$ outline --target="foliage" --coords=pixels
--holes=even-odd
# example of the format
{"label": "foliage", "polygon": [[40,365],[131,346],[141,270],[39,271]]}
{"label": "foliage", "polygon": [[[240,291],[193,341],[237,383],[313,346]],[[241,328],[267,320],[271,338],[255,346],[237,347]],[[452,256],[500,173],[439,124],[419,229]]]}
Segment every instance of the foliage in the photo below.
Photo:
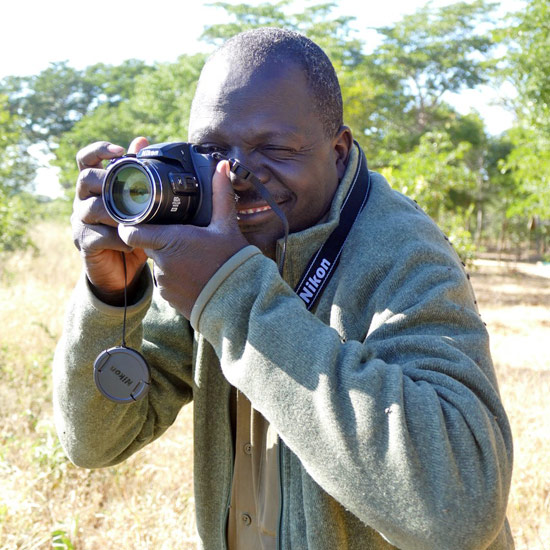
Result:
{"label": "foliage", "polygon": [[22,191],[30,182],[34,173],[33,162],[21,154],[21,150],[18,143],[21,133],[17,118],[9,112],[7,97],[0,95],[0,253],[6,251],[27,247],[32,243],[27,236],[27,224],[33,199],[28,195],[15,191]]}
{"label": "foliage", "polygon": [[[550,114],[550,52],[547,30],[550,24],[550,9],[545,0],[526,0],[526,8],[503,23],[494,18],[495,5],[487,0],[461,1],[439,8],[430,3],[392,25],[377,29],[381,42],[368,52],[360,34],[353,30],[354,16],[333,16],[334,1],[299,8],[290,0],[253,5],[218,2],[211,5],[226,10],[225,23],[205,26],[202,38],[207,43],[216,46],[239,31],[262,26],[280,26],[306,34],[325,50],[333,62],[342,86],[346,122],[368,155],[370,167],[389,175],[392,184],[416,198],[441,225],[464,243],[463,250],[488,238],[503,241],[506,233],[515,232],[518,240],[524,239],[526,222],[536,220],[540,229],[550,216],[549,156]],[[3,240],[23,229],[25,201],[13,197],[30,188],[38,165],[28,151],[53,152],[68,201],[51,206],[64,216],[72,196],[77,172],[73,156],[82,147],[96,140],[107,140],[125,146],[138,134],[156,142],[186,139],[190,105],[205,55],[181,56],[176,62],[150,65],[134,59],[115,66],[99,63],[78,71],[63,60],[34,76],[6,78],[0,82],[0,184],[2,188]],[[518,94],[512,105],[518,115],[518,126],[504,136],[489,136],[479,114],[461,115],[449,104],[450,95],[485,84],[511,82]],[[506,46],[506,55],[496,62],[495,43]],[[8,216],[20,229],[6,229]]]}
{"label": "foliage", "polygon": [[495,5],[482,0],[469,3],[460,2],[436,9],[431,4],[427,4],[411,15],[407,15],[398,23],[390,27],[384,27],[377,29],[385,38],[379,50],[381,64],[391,64],[391,72],[396,72],[402,80],[407,80],[412,94],[418,96],[418,105],[424,104],[432,105],[440,101],[446,91],[456,92],[466,88],[472,88],[486,81],[486,72],[482,58],[474,54],[487,54],[492,46],[491,37],[485,33],[480,34],[476,30],[482,20],[486,19]]}
{"label": "foliage", "polygon": [[447,234],[464,261],[471,258],[473,247],[472,237],[467,228],[467,221],[471,214],[473,206],[472,194],[476,185],[476,174],[466,165],[465,158],[471,151],[471,144],[465,141],[455,144],[447,132],[437,132],[427,133],[420,139],[420,144],[409,153],[395,154],[389,166],[381,171],[396,189],[416,201],[442,228]]}
{"label": "foliage", "polygon": [[516,187],[515,201],[507,209],[509,217],[541,217],[546,220],[550,219],[550,40],[548,32],[550,25],[550,7],[546,0],[529,0],[523,10],[513,15],[510,26],[500,33],[501,40],[507,47],[508,54],[501,72],[502,77],[513,84],[517,92],[513,105],[518,115],[518,125],[508,134],[513,148],[502,168],[510,172]]}
{"label": "foliage", "polygon": [[515,146],[508,157],[505,167],[512,171],[516,187],[516,195],[514,203],[510,205],[508,211],[510,216],[518,215],[541,216],[545,219],[550,219],[550,136],[535,129],[519,127],[510,132],[510,138]]}
{"label": "foliage", "polygon": [[548,131],[550,124],[550,40],[548,31],[550,23],[550,6],[546,0],[528,0],[523,10],[510,15],[510,25],[498,33],[501,43],[506,46],[506,55],[503,57],[501,75],[517,89],[517,95],[514,106],[518,113],[521,121],[529,122],[544,131]]}
{"label": "foliage", "polygon": [[[460,2],[436,9],[429,3],[411,15],[406,15],[394,25],[377,29],[382,37],[382,43],[371,56],[379,78],[385,81],[398,82],[399,86],[393,86],[394,92],[382,106],[377,116],[383,120],[382,130],[385,143],[395,147],[396,143],[401,148],[413,148],[422,134],[444,126],[454,114],[445,101],[446,94],[459,92],[465,89],[474,88],[487,81],[489,64],[486,58],[494,46],[490,33],[479,30],[481,23],[488,20],[494,5],[482,0],[470,3]],[[379,121],[377,132],[381,133]]]}
{"label": "foliage", "polygon": [[362,44],[359,40],[351,38],[350,24],[355,18],[350,16],[333,18],[331,14],[332,8],[337,4],[333,2],[303,7],[299,11],[290,9],[293,3],[289,0],[281,0],[273,3],[264,3],[254,6],[243,4],[234,5],[224,2],[216,2],[212,4],[225,10],[232,21],[221,24],[206,26],[202,36],[206,42],[218,45],[228,38],[239,32],[265,26],[282,27],[305,34],[323,48],[334,64],[337,70],[345,66],[353,67],[358,65],[363,58],[362,49]]}
{"label": "foliage", "polygon": [[1,130],[0,139],[0,149],[3,150],[17,142],[19,137],[20,131],[16,123],[16,118],[11,114],[9,110],[8,97],[5,95],[0,95],[0,126]]}
{"label": "foliage", "polygon": [[472,189],[475,183],[473,175],[462,161],[469,148],[468,144],[464,142],[455,147],[446,132],[426,133],[421,139],[419,145],[409,153],[396,154],[388,169],[384,169],[383,173],[397,186],[398,190],[418,202],[429,215],[437,221],[441,219],[445,211],[450,210],[457,200],[458,195],[466,193]]}
{"label": "foliage", "polygon": [[43,142],[52,150],[61,136],[72,128],[74,124],[90,113],[99,105],[104,103],[115,105],[129,98],[133,91],[133,82],[136,77],[151,70],[143,61],[129,60],[118,66],[111,66],[103,64],[97,64],[80,71],[69,66],[67,61],[52,63],[49,68],[36,75],[25,77],[8,77],[0,86],[9,97],[11,112],[20,118],[24,135],[30,143]]}
{"label": "foliage", "polygon": [[34,200],[30,195],[21,193],[13,195],[9,195],[0,185],[0,253],[25,248],[32,246],[32,242],[28,235],[28,224],[30,223],[32,214],[32,207]]}
{"label": "foliage", "polygon": [[9,98],[5,95],[0,95],[0,187],[6,192],[13,192],[19,190],[24,190],[29,187],[34,177],[36,167],[34,161],[25,150],[25,146],[20,125],[19,117],[10,112]]}

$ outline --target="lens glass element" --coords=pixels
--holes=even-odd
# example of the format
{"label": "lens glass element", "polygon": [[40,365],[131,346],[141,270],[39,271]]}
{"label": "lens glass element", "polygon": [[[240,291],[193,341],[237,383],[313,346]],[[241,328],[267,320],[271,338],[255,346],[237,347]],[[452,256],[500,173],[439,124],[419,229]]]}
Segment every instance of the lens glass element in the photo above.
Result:
{"label": "lens glass element", "polygon": [[146,211],[152,199],[153,192],[153,188],[148,176],[144,170],[137,166],[124,166],[115,175],[112,183],[111,192],[114,206],[121,215],[130,217],[137,216]]}

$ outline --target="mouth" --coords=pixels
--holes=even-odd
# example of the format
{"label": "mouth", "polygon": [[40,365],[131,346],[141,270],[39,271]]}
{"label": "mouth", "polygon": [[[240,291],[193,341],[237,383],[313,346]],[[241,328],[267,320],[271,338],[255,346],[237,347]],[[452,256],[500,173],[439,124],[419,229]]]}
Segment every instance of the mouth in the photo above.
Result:
{"label": "mouth", "polygon": [[237,214],[238,216],[247,215],[251,215],[272,210],[272,208],[268,205],[262,205],[262,206],[246,208],[237,208]]}
{"label": "mouth", "polygon": [[[279,215],[267,202],[260,197],[251,193],[248,195],[240,195],[236,194],[236,208],[237,218],[241,231],[245,232],[256,231],[271,225],[281,223]],[[288,194],[281,192],[270,195],[281,210],[285,211],[286,214],[287,205],[292,202],[292,197]]]}

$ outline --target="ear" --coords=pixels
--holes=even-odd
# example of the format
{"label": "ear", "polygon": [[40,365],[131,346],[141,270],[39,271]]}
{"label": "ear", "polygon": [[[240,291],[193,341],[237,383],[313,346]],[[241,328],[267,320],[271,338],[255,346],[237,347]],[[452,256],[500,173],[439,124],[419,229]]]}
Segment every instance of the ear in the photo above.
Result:
{"label": "ear", "polygon": [[339,180],[341,180],[346,170],[350,152],[353,145],[353,140],[352,133],[349,127],[345,126],[341,126],[338,131],[333,140],[333,149],[335,153],[336,166]]}

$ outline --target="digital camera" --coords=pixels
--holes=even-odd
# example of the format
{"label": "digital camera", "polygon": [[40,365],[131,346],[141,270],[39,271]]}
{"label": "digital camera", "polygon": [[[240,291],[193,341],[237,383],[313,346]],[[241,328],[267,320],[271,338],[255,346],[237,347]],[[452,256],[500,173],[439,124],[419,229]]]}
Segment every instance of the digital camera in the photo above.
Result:
{"label": "digital camera", "polygon": [[201,153],[198,146],[184,142],[153,144],[140,150],[137,155],[128,155],[114,160],[109,164],[102,189],[102,198],[108,214],[117,222],[129,225],[144,223],[167,224],[176,223],[206,226],[210,223],[212,212],[212,193],[211,180],[218,160],[212,155]]}

